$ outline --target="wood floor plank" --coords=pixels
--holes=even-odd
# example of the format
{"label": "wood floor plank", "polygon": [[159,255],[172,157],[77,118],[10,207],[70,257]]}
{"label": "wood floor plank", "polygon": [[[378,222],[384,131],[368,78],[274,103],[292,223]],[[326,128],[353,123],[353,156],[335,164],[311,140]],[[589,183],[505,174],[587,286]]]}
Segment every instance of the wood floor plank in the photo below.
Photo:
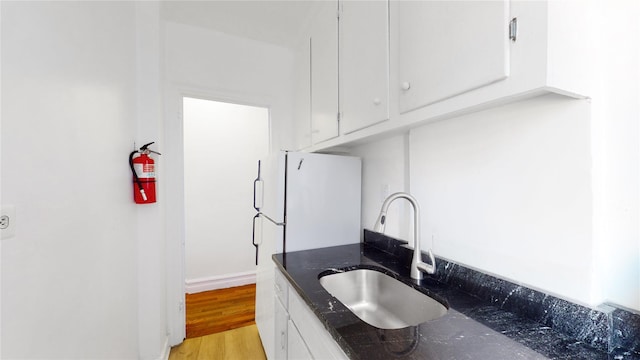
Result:
{"label": "wood floor plank", "polygon": [[216,290],[186,295],[186,330],[187,338],[192,338],[246,326],[250,325],[255,323],[255,283],[243,286]]}
{"label": "wood floor plank", "polygon": [[252,325],[245,327],[239,328],[197,338],[187,339],[180,345],[171,349],[169,360],[266,360],[266,356],[264,352],[256,325]]}
{"label": "wood floor plank", "polygon": [[266,359],[255,321],[255,283],[244,286],[186,295],[186,322],[187,338],[182,344],[171,349],[169,360],[262,360]]}
{"label": "wood floor plank", "polygon": [[225,344],[227,347],[229,354],[233,354],[233,356],[225,358],[229,360],[242,359],[253,359],[258,360],[267,359],[263,349],[256,326],[248,326],[225,332]]}
{"label": "wood floor plank", "polygon": [[[226,359],[228,350],[225,343],[226,339],[225,332],[221,332],[214,334],[208,335],[201,338],[202,340],[198,360]],[[237,359],[241,359],[241,357],[237,357]]]}
{"label": "wood floor plank", "polygon": [[188,340],[177,346],[172,347],[170,352],[169,359],[172,360],[197,360],[199,355],[202,338],[194,338]]}

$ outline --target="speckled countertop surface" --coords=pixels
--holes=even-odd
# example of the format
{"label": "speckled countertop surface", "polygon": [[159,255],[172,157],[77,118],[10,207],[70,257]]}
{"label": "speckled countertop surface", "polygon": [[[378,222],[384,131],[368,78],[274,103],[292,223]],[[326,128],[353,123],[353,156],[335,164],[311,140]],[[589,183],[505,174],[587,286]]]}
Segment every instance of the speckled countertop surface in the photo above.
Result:
{"label": "speckled countertop surface", "polygon": [[[635,360],[640,358],[637,353],[619,351],[608,353],[571,338],[541,323],[518,316],[482,299],[468,294],[452,286],[429,277],[419,282],[410,279],[407,268],[401,259],[366,244],[349,245],[274,255],[273,259],[297,292],[317,316],[346,354],[353,359],[492,359],[614,359]],[[445,300],[450,308],[444,316],[413,327],[394,330],[378,329],[362,321],[323,288],[318,281],[320,273],[356,268],[372,268],[398,279],[424,293]]]}

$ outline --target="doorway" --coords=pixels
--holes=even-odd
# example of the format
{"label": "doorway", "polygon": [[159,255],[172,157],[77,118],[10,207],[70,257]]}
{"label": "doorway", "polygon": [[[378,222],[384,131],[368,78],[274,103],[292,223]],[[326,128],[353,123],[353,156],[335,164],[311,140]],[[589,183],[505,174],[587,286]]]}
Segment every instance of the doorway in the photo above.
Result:
{"label": "doorway", "polygon": [[256,160],[267,156],[269,151],[269,108],[259,107],[187,97],[183,97],[184,190],[185,218],[185,273],[186,293],[193,293],[242,285],[255,282],[254,248],[251,243],[253,190],[252,183],[256,175]]}

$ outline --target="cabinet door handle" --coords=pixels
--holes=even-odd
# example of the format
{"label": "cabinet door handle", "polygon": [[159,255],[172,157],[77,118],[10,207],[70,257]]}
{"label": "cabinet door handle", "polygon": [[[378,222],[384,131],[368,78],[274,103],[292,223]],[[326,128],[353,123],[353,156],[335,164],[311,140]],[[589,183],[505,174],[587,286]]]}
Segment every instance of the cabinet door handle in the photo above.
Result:
{"label": "cabinet door handle", "polygon": [[376,105],[380,105],[382,101],[381,100],[380,98],[376,98],[373,100],[373,104]]}
{"label": "cabinet door handle", "polygon": [[401,86],[402,90],[406,91],[410,89],[411,87],[411,86],[410,82],[406,81],[402,82]]}
{"label": "cabinet door handle", "polygon": [[517,18],[514,17],[510,22],[509,25],[509,38],[512,42],[516,42],[517,38]]}
{"label": "cabinet door handle", "polygon": [[283,331],[281,331],[281,349],[284,350],[286,345],[285,332]]}

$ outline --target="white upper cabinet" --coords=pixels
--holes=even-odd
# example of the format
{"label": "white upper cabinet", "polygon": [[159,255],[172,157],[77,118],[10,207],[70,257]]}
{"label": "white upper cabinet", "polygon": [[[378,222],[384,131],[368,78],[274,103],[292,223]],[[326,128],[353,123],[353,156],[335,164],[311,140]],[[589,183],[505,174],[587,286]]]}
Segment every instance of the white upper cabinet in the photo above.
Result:
{"label": "white upper cabinet", "polygon": [[[549,93],[576,98],[588,98],[592,92],[594,80],[594,60],[598,56],[593,44],[594,19],[593,2],[544,0],[533,1],[505,0],[352,1],[344,0],[341,4],[339,50],[340,105],[336,104],[338,88],[337,33],[335,12],[340,9],[335,2],[321,2],[323,9],[313,26],[311,45],[311,102],[312,144],[307,150],[316,151],[361,141],[386,133],[401,131],[433,121],[441,120]],[[336,108],[341,114],[339,129]]]}
{"label": "white upper cabinet", "polygon": [[347,134],[380,122],[389,119],[389,1],[340,1],[339,33],[340,37],[340,107],[341,117],[340,121],[341,133]]}
{"label": "white upper cabinet", "polygon": [[492,1],[398,1],[398,53],[400,90],[399,105],[400,113],[410,111],[478,88],[505,79],[509,74],[509,36],[508,32],[509,14],[508,1]]}
{"label": "white upper cabinet", "polygon": [[311,48],[311,120],[312,132],[311,137],[314,144],[339,136],[338,111],[338,24],[337,17],[338,5],[337,1],[323,1],[318,3],[319,8],[317,15],[312,23],[310,44]]}
{"label": "white upper cabinet", "polygon": [[310,104],[311,100],[310,95],[311,78],[310,69],[310,39],[306,38],[295,50],[295,98],[294,115],[295,113],[294,124],[295,143],[296,150],[301,150],[311,146],[311,113]]}
{"label": "white upper cabinet", "polygon": [[[593,68],[591,63],[594,53],[591,43],[593,26],[592,2],[543,0],[533,1],[478,0],[474,1],[392,1],[390,10],[392,42],[392,59],[397,61],[391,75],[398,74],[392,85],[392,91],[398,94],[397,108],[391,114],[391,123],[397,119],[397,126],[410,127],[430,121],[443,119],[547,93],[554,93],[575,98],[587,98],[591,92]],[[380,127],[378,131],[388,131]]]}

